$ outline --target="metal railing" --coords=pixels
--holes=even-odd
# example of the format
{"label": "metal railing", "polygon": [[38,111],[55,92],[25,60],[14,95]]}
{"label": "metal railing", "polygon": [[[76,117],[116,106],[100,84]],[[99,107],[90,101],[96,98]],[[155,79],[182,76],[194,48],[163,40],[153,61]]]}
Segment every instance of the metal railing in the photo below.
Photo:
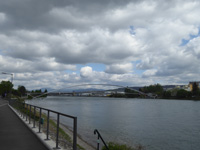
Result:
{"label": "metal railing", "polygon": [[93,133],[98,135],[97,146],[97,150],[99,150],[100,146],[100,139],[102,141],[106,149],[109,150],[108,146],[107,145],[103,139],[101,135],[97,129],[96,129],[93,131],[95,132]]}
{"label": "metal railing", "polygon": [[[46,139],[44,140],[49,140],[49,127],[50,117],[50,113],[53,113],[57,115],[57,119],[56,136],[56,149],[59,149],[58,142],[59,144],[59,134],[60,116],[62,116],[67,117],[73,119],[73,150],[77,150],[77,117],[72,116],[65,114],[52,110],[48,109],[33,105],[25,103],[17,102],[10,101],[10,105],[12,106],[16,106],[22,110],[24,110],[25,113],[20,112],[21,115],[27,122],[28,120],[30,125],[31,123],[31,115],[33,112],[33,117],[32,115],[33,121],[33,128],[37,127],[36,126],[36,109],[39,109],[39,120],[38,127],[39,125],[38,133],[41,133],[41,129],[42,113],[43,109],[45,111],[47,111],[47,122]],[[32,109],[33,107],[33,111],[32,113]]]}

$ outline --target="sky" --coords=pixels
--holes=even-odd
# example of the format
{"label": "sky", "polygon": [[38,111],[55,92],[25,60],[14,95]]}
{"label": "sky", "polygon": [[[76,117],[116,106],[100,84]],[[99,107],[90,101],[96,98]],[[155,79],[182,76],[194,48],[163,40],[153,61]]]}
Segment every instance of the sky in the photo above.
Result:
{"label": "sky", "polygon": [[[200,0],[97,0],[5,0],[0,0],[0,71],[14,74],[14,86],[23,85],[28,89],[49,88],[57,89],[80,84],[110,84],[126,86],[142,86],[159,83],[163,85],[178,84],[188,84],[189,81],[200,81],[200,64]],[[0,80],[11,80],[10,75],[0,74]]]}

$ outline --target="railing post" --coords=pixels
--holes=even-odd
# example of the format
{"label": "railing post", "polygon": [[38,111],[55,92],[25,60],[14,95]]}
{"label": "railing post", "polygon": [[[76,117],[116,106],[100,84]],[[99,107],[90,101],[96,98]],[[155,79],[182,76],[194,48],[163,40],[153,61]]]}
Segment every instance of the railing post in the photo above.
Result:
{"label": "railing post", "polygon": [[34,113],[33,124],[33,128],[35,128],[35,118],[36,110],[36,106],[34,106]]}
{"label": "railing post", "polygon": [[50,113],[48,109],[47,118],[47,127],[46,136],[46,140],[49,140],[49,119]]}
{"label": "railing post", "polygon": [[20,116],[20,111],[19,102],[17,102],[17,111],[19,114]]}
{"label": "railing post", "polygon": [[27,122],[28,114],[28,104],[26,104],[26,120]]}
{"label": "railing post", "polygon": [[30,104],[29,116],[29,124],[31,124],[31,106]]}
{"label": "railing post", "polygon": [[59,139],[59,124],[60,114],[58,112],[57,117],[57,127],[56,140],[56,149],[59,149],[58,145]]}
{"label": "railing post", "polygon": [[23,103],[21,101],[20,106],[21,117],[23,118]]}
{"label": "railing post", "polygon": [[41,119],[42,109],[40,107],[40,111],[39,124],[39,133],[41,133]]}
{"label": "railing post", "polygon": [[99,150],[100,142],[100,138],[103,143],[106,149],[109,150],[108,146],[107,145],[103,139],[101,135],[96,128],[94,131],[95,132],[93,133],[98,135],[97,146],[97,150]]}
{"label": "railing post", "polygon": [[99,138],[99,134],[98,133],[97,145],[97,150],[99,150],[100,142]]}
{"label": "railing post", "polygon": [[77,117],[74,118],[73,129],[73,150],[77,150]]}
{"label": "railing post", "polygon": [[23,103],[23,110],[22,108],[23,114],[23,119],[25,119],[25,103]]}

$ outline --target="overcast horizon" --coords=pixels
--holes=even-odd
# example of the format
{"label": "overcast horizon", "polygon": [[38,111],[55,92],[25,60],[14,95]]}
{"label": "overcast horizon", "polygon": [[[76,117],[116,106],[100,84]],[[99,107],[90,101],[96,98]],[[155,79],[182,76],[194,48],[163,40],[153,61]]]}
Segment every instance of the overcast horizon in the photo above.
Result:
{"label": "overcast horizon", "polygon": [[[28,89],[49,88],[58,89],[79,84],[110,84],[126,86],[142,86],[159,83],[163,85],[188,84],[189,81],[199,81],[200,67],[200,8],[200,0],[171,0],[167,1],[161,0],[103,0],[99,1],[91,0],[13,0],[4,1],[0,0],[0,71],[14,73],[14,82],[15,88],[19,85],[23,85]],[[10,75],[0,74],[0,80],[10,80]]]}

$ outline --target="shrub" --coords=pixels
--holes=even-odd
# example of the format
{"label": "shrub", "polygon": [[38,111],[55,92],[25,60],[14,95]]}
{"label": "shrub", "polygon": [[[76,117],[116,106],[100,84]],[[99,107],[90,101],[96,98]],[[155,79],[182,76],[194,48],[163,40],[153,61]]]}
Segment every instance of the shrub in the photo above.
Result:
{"label": "shrub", "polygon": [[[108,145],[109,150],[143,150],[143,146],[142,145],[138,145],[134,148],[128,146],[123,144],[124,145],[116,144],[118,143],[109,142]],[[107,150],[105,146],[101,149],[103,150]]]}

